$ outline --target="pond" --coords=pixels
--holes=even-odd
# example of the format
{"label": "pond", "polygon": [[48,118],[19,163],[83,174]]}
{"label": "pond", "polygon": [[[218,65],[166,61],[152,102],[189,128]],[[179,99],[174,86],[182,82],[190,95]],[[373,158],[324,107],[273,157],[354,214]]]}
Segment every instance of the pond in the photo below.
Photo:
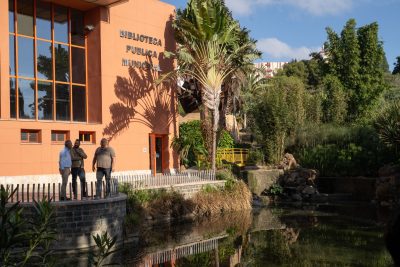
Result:
{"label": "pond", "polygon": [[392,261],[385,248],[383,239],[384,223],[387,219],[387,213],[377,210],[373,206],[356,204],[352,205],[338,205],[298,206],[282,205],[270,208],[263,208],[211,218],[207,218],[195,222],[142,227],[129,234],[121,252],[114,256],[113,262],[118,262],[122,266],[173,266],[177,267],[236,266],[365,266],[393,266]]}

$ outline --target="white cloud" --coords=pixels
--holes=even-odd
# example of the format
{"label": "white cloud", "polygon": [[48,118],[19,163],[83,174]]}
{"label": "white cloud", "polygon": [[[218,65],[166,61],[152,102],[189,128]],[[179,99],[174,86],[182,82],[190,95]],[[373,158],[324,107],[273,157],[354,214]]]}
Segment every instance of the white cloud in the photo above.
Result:
{"label": "white cloud", "polygon": [[312,52],[318,51],[321,49],[316,47],[312,48],[306,47],[305,46],[299,47],[292,47],[276,38],[266,38],[258,41],[257,43],[257,47],[263,54],[263,58],[269,57],[269,58],[289,60],[295,59],[299,60],[306,59],[310,59],[309,54]]}
{"label": "white cloud", "polygon": [[260,6],[285,5],[296,7],[306,11],[311,14],[320,16],[323,15],[334,15],[348,10],[352,8],[354,0],[226,0],[227,5],[235,14],[240,15],[249,15]]}

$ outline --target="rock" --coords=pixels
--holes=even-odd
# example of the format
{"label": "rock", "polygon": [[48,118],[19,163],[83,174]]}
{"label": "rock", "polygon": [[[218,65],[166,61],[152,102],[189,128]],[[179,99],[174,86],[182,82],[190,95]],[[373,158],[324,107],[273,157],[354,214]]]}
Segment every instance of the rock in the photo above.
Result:
{"label": "rock", "polygon": [[386,165],[382,167],[378,170],[379,177],[384,177],[391,176],[396,174],[400,174],[400,165]]}
{"label": "rock", "polygon": [[292,194],[291,196],[292,200],[297,201],[302,201],[302,199],[301,195],[296,193],[297,194]]}
{"label": "rock", "polygon": [[293,155],[289,153],[286,153],[283,158],[279,165],[279,168],[286,170],[289,170],[294,169],[298,167],[298,165]]}
{"label": "rock", "polygon": [[317,191],[316,190],[313,186],[307,186],[302,190],[302,194],[308,195],[312,195],[316,194]]}
{"label": "rock", "polygon": [[277,183],[279,179],[283,174],[282,170],[275,169],[271,170],[265,169],[259,169],[255,170],[244,170],[243,175],[247,181],[247,183],[252,193],[258,196],[261,196],[264,190],[268,189],[273,185]]}
{"label": "rock", "polygon": [[376,189],[376,199],[380,201],[385,200],[387,200],[391,198],[392,194],[392,188],[390,184],[388,183],[382,183],[378,185]]}

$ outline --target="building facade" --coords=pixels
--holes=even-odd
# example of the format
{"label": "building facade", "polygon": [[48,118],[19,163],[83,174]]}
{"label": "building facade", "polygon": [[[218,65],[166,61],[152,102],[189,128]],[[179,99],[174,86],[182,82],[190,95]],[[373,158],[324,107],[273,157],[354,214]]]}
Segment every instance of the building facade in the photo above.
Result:
{"label": "building facade", "polygon": [[87,172],[91,171],[91,160],[101,138],[108,138],[117,155],[116,167],[118,171],[164,172],[178,167],[178,156],[170,148],[171,141],[178,131],[177,122],[175,87],[172,83],[155,86],[155,80],[163,73],[173,70],[175,62],[164,57],[164,51],[174,51],[175,47],[172,26],[172,20],[175,7],[157,0],[100,0],[96,1],[80,0],[1,0],[0,5],[0,131],[0,176],[16,176],[58,174],[58,155],[66,139],[80,139],[89,157],[85,165]]}
{"label": "building facade", "polygon": [[255,63],[255,66],[258,68],[264,68],[265,70],[265,76],[266,78],[270,78],[276,75],[277,71],[283,68],[284,65],[288,63],[289,62],[261,62],[259,63]]}

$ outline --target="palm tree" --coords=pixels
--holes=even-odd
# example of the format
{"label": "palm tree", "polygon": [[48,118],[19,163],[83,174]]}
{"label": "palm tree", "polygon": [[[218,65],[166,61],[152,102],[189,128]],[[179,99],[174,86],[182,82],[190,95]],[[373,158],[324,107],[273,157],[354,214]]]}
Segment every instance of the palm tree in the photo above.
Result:
{"label": "palm tree", "polygon": [[[202,113],[202,126],[204,139],[211,158],[213,171],[216,167],[215,164],[217,137],[219,127],[220,115],[225,116],[224,112],[220,113],[221,95],[223,91],[229,95],[229,90],[233,90],[229,86],[229,82],[235,74],[241,71],[244,67],[252,63],[252,59],[260,53],[255,53],[255,41],[250,40],[247,29],[241,29],[237,21],[234,20],[222,0],[190,0],[185,10],[177,12],[177,17],[174,23],[178,45],[178,49],[174,54],[178,61],[179,68],[173,72],[163,76],[160,81],[172,76],[181,78],[188,80],[192,79],[196,80],[195,84],[201,92],[203,107],[200,109]],[[166,53],[168,57],[173,53]]]}

